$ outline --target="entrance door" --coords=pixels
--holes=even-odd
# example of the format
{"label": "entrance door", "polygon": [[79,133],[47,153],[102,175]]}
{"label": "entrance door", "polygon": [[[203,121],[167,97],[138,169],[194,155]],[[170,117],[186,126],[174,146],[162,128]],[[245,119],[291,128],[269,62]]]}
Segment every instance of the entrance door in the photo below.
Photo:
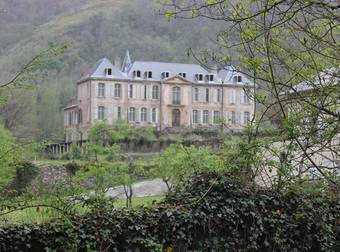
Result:
{"label": "entrance door", "polygon": [[178,109],[173,109],[172,114],[172,126],[175,127],[179,127],[180,125],[180,110]]}

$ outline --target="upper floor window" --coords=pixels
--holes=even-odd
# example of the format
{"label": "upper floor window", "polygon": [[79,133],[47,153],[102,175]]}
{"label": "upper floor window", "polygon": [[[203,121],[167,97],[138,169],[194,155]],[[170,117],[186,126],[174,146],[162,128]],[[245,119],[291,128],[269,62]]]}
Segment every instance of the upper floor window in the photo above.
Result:
{"label": "upper floor window", "polygon": [[157,85],[153,85],[152,88],[152,99],[159,99],[159,86]]}
{"label": "upper floor window", "polygon": [[128,120],[131,121],[135,121],[136,117],[136,109],[134,107],[130,107],[128,113]]}
{"label": "upper floor window", "polygon": [[220,111],[214,111],[213,117],[213,121],[215,124],[219,122],[220,118]]}
{"label": "upper floor window", "polygon": [[213,74],[209,74],[207,75],[207,79],[209,82],[213,82],[214,80],[214,75]]}
{"label": "upper floor window", "polygon": [[147,120],[147,108],[142,108],[141,111],[141,122],[146,122]]}
{"label": "upper floor window", "polygon": [[238,76],[234,76],[233,79],[234,83],[241,82],[242,82],[242,76],[240,75],[236,75]]}
{"label": "upper floor window", "polygon": [[97,96],[100,97],[105,97],[105,85],[104,83],[100,83],[98,84],[98,88],[97,93],[98,91]]}
{"label": "upper floor window", "polygon": [[104,120],[105,118],[105,107],[103,106],[99,106],[98,109],[98,120]]}
{"label": "upper floor window", "polygon": [[169,78],[170,74],[169,72],[162,72],[161,77],[163,78],[161,79]]}
{"label": "upper floor window", "polygon": [[128,96],[129,98],[133,98],[133,85],[131,84],[129,85]]}
{"label": "upper floor window", "polygon": [[82,109],[79,109],[78,112],[78,122],[80,125],[83,121],[83,116]]}
{"label": "upper floor window", "polygon": [[147,99],[147,95],[148,91],[147,93],[148,90],[147,85],[144,85],[143,90],[143,99],[146,100]]}
{"label": "upper floor window", "polygon": [[209,93],[209,88],[206,88],[206,92],[205,99],[206,102],[209,102],[209,95],[210,91]]}
{"label": "upper floor window", "polygon": [[220,102],[221,100],[221,89],[217,89],[217,102]]}
{"label": "upper floor window", "polygon": [[250,113],[248,112],[244,112],[244,119],[243,120],[246,125],[250,120]]}
{"label": "upper floor window", "polygon": [[229,103],[232,104],[236,104],[236,90],[233,89],[229,91]]}
{"label": "upper floor window", "polygon": [[203,113],[203,124],[208,124],[209,120],[209,111],[208,110],[204,110]]}
{"label": "upper floor window", "polygon": [[193,123],[197,123],[195,124],[199,123],[198,112],[197,110],[193,110]]}
{"label": "upper floor window", "polygon": [[148,71],[146,72],[146,76],[148,79],[152,79],[152,75],[153,77],[152,72],[153,71]]}
{"label": "upper floor window", "polygon": [[186,78],[187,74],[184,72],[178,74],[184,78]]}
{"label": "upper floor window", "polygon": [[180,95],[181,97],[180,88],[178,87],[174,87],[173,90],[173,104],[177,104],[176,105],[180,104]]}
{"label": "upper floor window", "polygon": [[243,90],[242,89],[240,95],[241,93],[241,102],[244,104],[250,104],[250,99],[246,92]]}
{"label": "upper floor window", "polygon": [[114,97],[121,97],[121,84],[115,84],[114,87]]}
{"label": "upper floor window", "polygon": [[106,75],[111,76],[112,76],[112,68],[107,68],[105,69]]}
{"label": "upper floor window", "polygon": [[194,90],[194,99],[195,101],[199,101],[199,90],[200,89],[196,88]]}
{"label": "upper floor window", "polygon": [[152,122],[156,122],[156,117],[157,115],[156,108],[152,108],[152,119],[151,117]]}
{"label": "upper floor window", "polygon": [[199,81],[203,81],[203,74],[197,74],[196,77],[197,80]]}

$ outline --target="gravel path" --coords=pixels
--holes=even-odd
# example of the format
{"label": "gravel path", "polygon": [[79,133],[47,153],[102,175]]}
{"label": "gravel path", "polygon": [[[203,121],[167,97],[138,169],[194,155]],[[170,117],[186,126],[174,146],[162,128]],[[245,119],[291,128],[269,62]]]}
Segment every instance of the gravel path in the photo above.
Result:
{"label": "gravel path", "polygon": [[[168,190],[166,184],[160,179],[156,179],[154,180],[150,180],[137,183],[132,185],[133,195],[133,197],[138,197],[153,196],[162,195],[166,194]],[[125,198],[125,194],[123,188],[123,186],[117,186],[119,187],[114,187],[109,189],[106,193],[107,198],[108,197],[112,197]]]}

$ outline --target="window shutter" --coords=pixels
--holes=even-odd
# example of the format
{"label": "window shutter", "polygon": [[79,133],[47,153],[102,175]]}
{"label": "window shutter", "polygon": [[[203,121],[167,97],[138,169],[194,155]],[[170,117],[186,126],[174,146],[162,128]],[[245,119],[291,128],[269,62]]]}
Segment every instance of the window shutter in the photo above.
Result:
{"label": "window shutter", "polygon": [[213,96],[213,103],[217,103],[217,94],[218,90],[216,89],[214,89]]}
{"label": "window shutter", "polygon": [[152,85],[148,85],[148,99],[152,99],[153,97],[152,96],[152,92],[153,86]]}
{"label": "window shutter", "polygon": [[114,97],[114,92],[115,88],[114,85],[111,85],[110,87],[111,93],[111,97]]}
{"label": "window shutter", "polygon": [[241,89],[240,94],[240,103],[243,104],[245,103],[245,93],[243,89]]}
{"label": "window shutter", "polygon": [[136,99],[138,97],[137,92],[138,88],[137,90],[137,85],[133,85],[133,98]]}
{"label": "window shutter", "polygon": [[114,120],[118,118],[118,109],[115,105],[112,109],[112,116]]}
{"label": "window shutter", "polygon": [[236,124],[240,124],[241,123],[240,120],[240,116],[241,114],[238,110],[235,115],[236,117]]}
{"label": "window shutter", "polygon": [[108,112],[109,108],[105,107],[104,108],[104,119],[108,119],[108,114],[109,110]]}

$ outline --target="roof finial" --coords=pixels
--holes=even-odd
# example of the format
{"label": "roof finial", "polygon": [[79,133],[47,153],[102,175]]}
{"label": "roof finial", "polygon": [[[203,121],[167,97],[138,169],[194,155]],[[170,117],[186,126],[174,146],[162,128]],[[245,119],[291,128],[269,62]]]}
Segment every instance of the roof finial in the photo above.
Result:
{"label": "roof finial", "polygon": [[124,60],[122,66],[122,72],[127,72],[132,64],[129,51],[127,48]]}

